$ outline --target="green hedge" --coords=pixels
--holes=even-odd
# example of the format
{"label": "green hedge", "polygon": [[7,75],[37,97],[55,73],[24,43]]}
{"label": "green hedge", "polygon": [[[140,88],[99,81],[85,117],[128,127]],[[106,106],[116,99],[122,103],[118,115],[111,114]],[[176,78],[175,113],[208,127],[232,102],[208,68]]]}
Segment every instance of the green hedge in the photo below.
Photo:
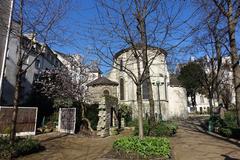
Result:
{"label": "green hedge", "polygon": [[137,137],[124,137],[117,140],[113,143],[113,149],[116,151],[122,152],[126,154],[135,154],[140,155],[140,156],[145,158],[152,157],[156,157],[169,158],[170,156],[171,149],[169,140],[167,138],[147,137],[146,137],[143,139],[142,140]]}
{"label": "green hedge", "polygon": [[210,120],[212,122],[213,128],[216,128],[215,132],[216,132],[223,136],[227,137],[238,138],[239,140],[240,136],[240,129],[237,125],[237,121],[236,112],[234,111],[226,111],[225,114],[224,119],[221,119],[220,116],[217,115],[210,117],[206,124],[207,127],[209,123]]}
{"label": "green hedge", "polygon": [[[175,122],[165,121],[160,121],[162,122],[157,122],[155,126],[153,127],[152,132],[153,135],[152,136],[162,137],[163,136],[167,136],[167,137],[175,135],[177,131],[178,126],[177,125]],[[145,120],[143,124],[144,131],[144,135],[148,135],[150,127],[147,121]],[[133,121],[135,122],[132,122],[132,124],[135,128],[134,135],[137,136],[139,132],[138,124],[137,121]]]}
{"label": "green hedge", "polygon": [[28,139],[22,139],[18,138],[13,146],[9,144],[9,138],[7,137],[0,137],[0,159],[10,159],[10,157],[16,157],[32,153],[37,152],[43,148],[40,146],[40,142],[39,142],[36,140],[31,139],[27,138]]}
{"label": "green hedge", "polygon": [[[214,116],[210,117],[208,121],[211,121],[214,128],[215,127],[219,127],[220,128],[226,126],[226,123],[223,121],[225,120],[223,120],[218,116]],[[208,123],[207,124],[208,126]]]}
{"label": "green hedge", "polygon": [[231,128],[238,128],[237,121],[237,116],[236,111],[227,111],[226,113],[225,111],[224,117],[224,121],[226,125],[227,126]]}
{"label": "green hedge", "polygon": [[232,135],[232,130],[229,128],[220,128],[219,131],[220,134],[226,137],[231,137]]}

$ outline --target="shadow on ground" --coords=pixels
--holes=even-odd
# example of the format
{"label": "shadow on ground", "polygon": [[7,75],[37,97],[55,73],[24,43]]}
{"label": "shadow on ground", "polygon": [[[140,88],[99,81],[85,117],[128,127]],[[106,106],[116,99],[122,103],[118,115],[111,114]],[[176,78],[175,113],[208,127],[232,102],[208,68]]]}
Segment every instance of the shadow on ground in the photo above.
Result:
{"label": "shadow on ground", "polygon": [[202,119],[196,118],[197,119],[192,119],[184,121],[180,121],[179,124],[179,128],[176,137],[171,138],[171,140],[173,151],[174,157],[178,160],[200,160],[204,159],[208,160],[224,160],[228,159],[239,160],[240,155],[240,151],[239,144],[233,143],[221,138],[210,135],[209,136],[206,132],[199,130],[199,129]]}
{"label": "shadow on ground", "polygon": [[222,156],[226,159],[223,160],[240,160],[240,159],[229,157],[231,156],[225,155],[220,155]]}
{"label": "shadow on ground", "polygon": [[205,129],[202,124],[203,124],[203,122],[206,117],[204,118],[192,118],[189,120],[182,121],[178,124],[180,125],[178,126],[185,127],[185,130],[189,130],[190,129],[192,131],[200,132],[206,135],[211,136],[220,140],[227,141],[225,142],[231,143],[239,147],[240,147],[240,143],[231,141],[230,142],[229,138],[227,138],[210,134],[206,131],[206,127]]}

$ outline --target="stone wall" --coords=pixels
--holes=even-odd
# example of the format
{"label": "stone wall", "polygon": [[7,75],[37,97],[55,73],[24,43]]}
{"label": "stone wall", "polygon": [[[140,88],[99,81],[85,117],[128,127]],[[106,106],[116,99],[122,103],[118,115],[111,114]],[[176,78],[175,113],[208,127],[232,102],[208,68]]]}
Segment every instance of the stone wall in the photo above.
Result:
{"label": "stone wall", "polygon": [[101,137],[104,137],[109,136],[110,122],[110,112],[107,112],[106,103],[105,105],[105,100],[103,100],[99,105],[99,115],[98,113],[99,119],[97,127],[97,135]]}
{"label": "stone wall", "polygon": [[[110,132],[111,122],[116,115],[114,116],[114,113],[111,114],[112,111],[111,108],[118,109],[118,102],[117,98],[110,96],[106,96],[108,97],[102,97],[100,102],[99,105],[99,115],[98,113],[99,119],[97,127],[97,135],[101,137],[105,137],[110,135]],[[117,125],[117,123],[113,123],[116,125]],[[112,114],[112,117],[111,116]]]}
{"label": "stone wall", "polygon": [[187,107],[187,96],[185,88],[179,87],[169,87],[169,103],[168,107],[169,107],[168,111],[166,115],[166,119],[169,119],[177,117],[178,118],[187,118],[188,114]]}
{"label": "stone wall", "polygon": [[109,91],[109,95],[114,96],[116,97],[117,93],[117,91],[116,86],[89,86],[88,89],[88,91],[90,95],[90,99],[93,103],[97,103],[101,102],[104,94],[103,95],[104,90],[108,90]]}

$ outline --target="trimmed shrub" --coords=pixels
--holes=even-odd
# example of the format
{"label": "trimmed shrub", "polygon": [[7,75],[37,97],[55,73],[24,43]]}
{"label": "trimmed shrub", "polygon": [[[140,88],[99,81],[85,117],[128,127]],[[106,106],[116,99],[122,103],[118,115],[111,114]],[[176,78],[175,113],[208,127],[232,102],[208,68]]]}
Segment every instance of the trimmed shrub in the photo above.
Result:
{"label": "trimmed shrub", "polygon": [[10,144],[9,145],[9,141],[7,137],[0,137],[0,159],[9,159],[11,158],[11,154],[12,148]]}
{"label": "trimmed shrub", "polygon": [[176,134],[177,130],[177,124],[172,122],[161,122],[159,123],[158,123],[154,129],[155,136],[172,136]]}
{"label": "trimmed shrub", "polygon": [[232,130],[229,128],[220,128],[219,131],[220,134],[226,137],[231,137],[232,135]]}
{"label": "trimmed shrub", "polygon": [[224,120],[221,119],[220,116],[214,116],[210,117],[208,121],[211,121],[214,128],[217,127],[219,128],[224,127],[226,126],[226,122],[225,124]]}
{"label": "trimmed shrub", "polygon": [[8,137],[0,137],[0,159],[10,159],[10,157],[16,157],[37,152],[42,149],[41,145],[39,144],[41,143],[36,140],[30,139],[17,139],[14,145],[10,145]]}
{"label": "trimmed shrub", "polygon": [[216,129],[214,131],[219,134],[226,137],[240,138],[240,130],[237,125],[237,119],[235,111],[227,111],[225,114],[225,115],[224,119],[222,119],[218,116],[212,116],[208,121],[206,124],[207,126],[210,120],[211,120],[214,128]]}
{"label": "trimmed shrub", "polygon": [[[140,135],[139,134],[139,129],[138,120],[136,120],[132,122],[132,124],[135,128],[133,135],[134,134],[136,136]],[[148,135],[149,127],[149,125],[147,121],[145,119],[143,122],[143,127],[144,135]]]}
{"label": "trimmed shrub", "polygon": [[231,129],[232,133],[232,137],[235,138],[240,139],[240,128],[233,128]]}
{"label": "trimmed shrub", "polygon": [[170,150],[171,152],[170,144],[169,140],[167,138],[147,137],[146,137],[143,139],[142,140],[137,137],[124,137],[117,140],[113,143],[113,149],[118,152],[122,152],[126,154],[135,154],[145,158],[156,157],[169,158],[170,156]]}
{"label": "trimmed shrub", "polygon": [[123,116],[125,123],[126,127],[127,126],[131,125],[129,124],[132,120],[132,107],[130,105],[124,104],[120,104],[119,107],[119,112],[121,115],[122,118]]}
{"label": "trimmed shrub", "polygon": [[[172,136],[176,134],[177,130],[177,128],[178,128],[176,123],[168,121],[160,121],[162,122],[157,122],[157,123],[154,127],[152,131],[154,137],[155,136],[159,137],[164,136]],[[147,121],[145,120],[143,124],[144,134],[144,135],[148,135],[150,127]],[[137,121],[132,125],[135,127],[134,135],[137,136],[139,132],[138,124]]]}
{"label": "trimmed shrub", "polygon": [[224,117],[224,121],[228,127],[233,128],[237,128],[238,127],[237,122],[237,116],[235,111],[227,111],[226,113],[225,111]]}

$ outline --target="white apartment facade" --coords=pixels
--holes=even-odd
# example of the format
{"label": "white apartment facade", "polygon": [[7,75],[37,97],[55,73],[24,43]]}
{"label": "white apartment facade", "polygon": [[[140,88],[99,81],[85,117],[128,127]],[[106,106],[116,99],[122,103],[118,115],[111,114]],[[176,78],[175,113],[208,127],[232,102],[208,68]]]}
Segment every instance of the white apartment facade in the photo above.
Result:
{"label": "white apartment facade", "polygon": [[[57,58],[57,57],[48,46],[35,41],[35,44],[32,51],[30,52],[25,60],[23,65],[23,69],[24,69],[29,66],[30,66],[27,70],[27,72],[23,75],[22,80],[21,92],[20,96],[21,102],[19,103],[25,103],[27,99],[31,93],[32,89],[32,85],[35,80],[37,80],[38,77],[41,72],[47,69],[53,69],[62,65],[60,61]],[[16,65],[18,60],[18,56],[19,56],[17,51],[19,46],[19,42],[18,38],[14,35],[11,35],[9,44],[9,48],[6,60],[6,62],[4,74],[3,86],[2,97],[1,101],[2,105],[12,105],[13,103],[15,87],[16,79]],[[29,37],[25,36],[24,39],[25,41],[29,41]],[[39,47],[43,47],[41,50],[42,52],[39,56]]]}

